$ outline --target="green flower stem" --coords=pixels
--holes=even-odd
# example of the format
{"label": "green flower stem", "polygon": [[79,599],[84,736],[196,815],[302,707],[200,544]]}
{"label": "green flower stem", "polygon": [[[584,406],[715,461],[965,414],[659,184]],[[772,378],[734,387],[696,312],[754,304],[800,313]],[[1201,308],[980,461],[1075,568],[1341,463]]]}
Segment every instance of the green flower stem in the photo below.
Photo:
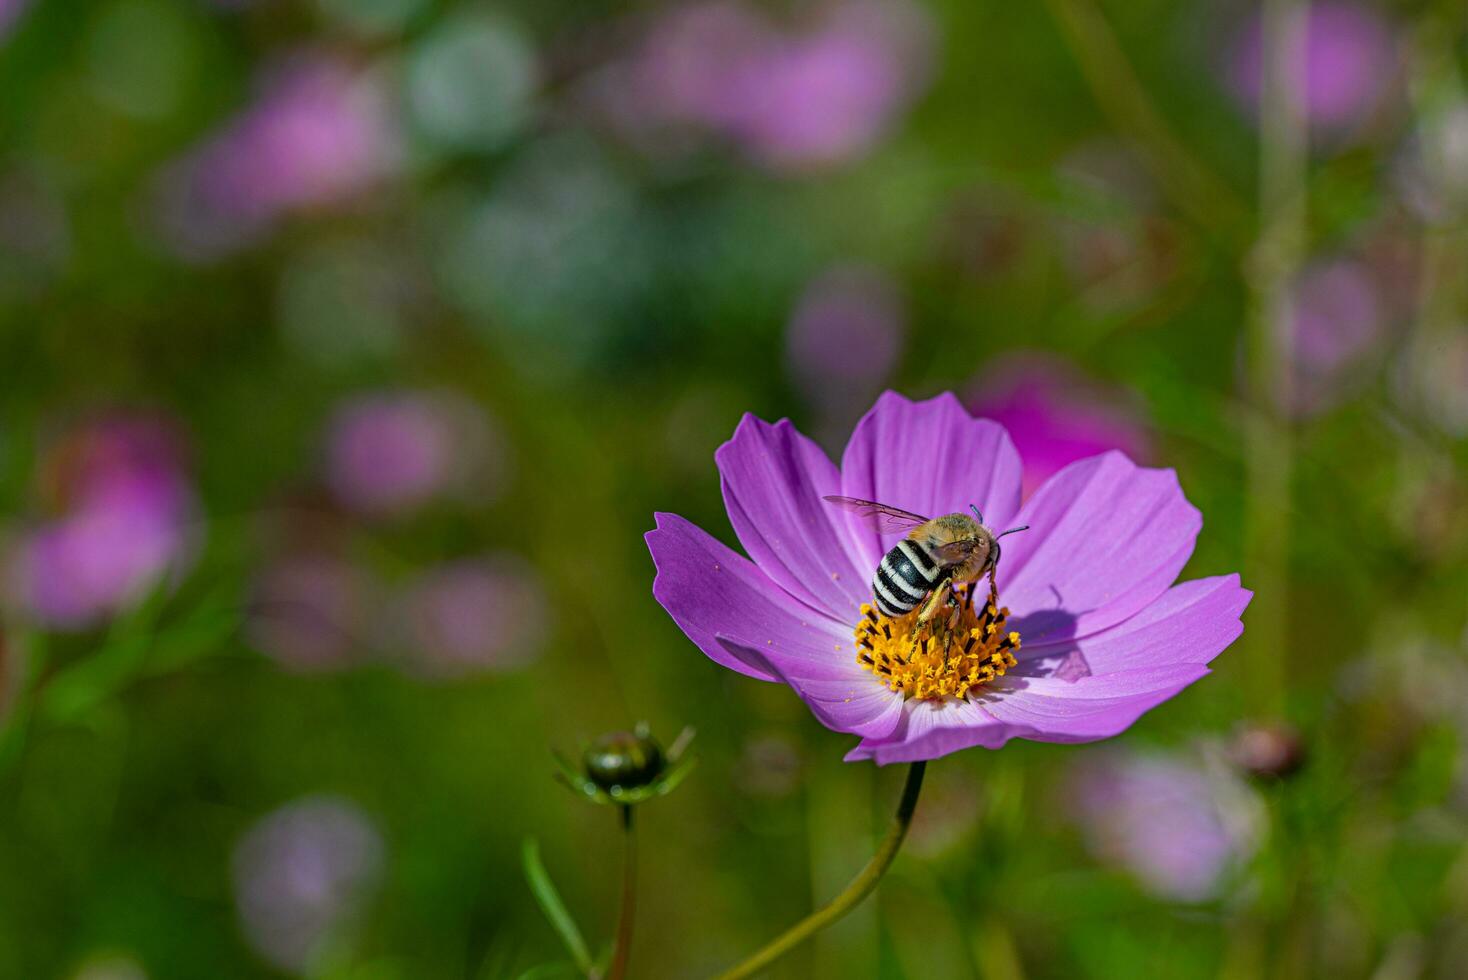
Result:
{"label": "green flower stem", "polygon": [[622,980],[626,977],[633,934],[635,907],[636,839],[632,806],[621,806],[625,848],[625,855],[620,914],[611,962],[606,976],[608,980]]}
{"label": "green flower stem", "polygon": [[1303,39],[1305,10],[1300,0],[1266,0],[1263,7],[1262,34],[1264,65],[1260,129],[1259,233],[1243,272],[1252,292],[1247,338],[1250,414],[1245,434],[1248,484],[1246,542],[1248,585],[1256,592],[1245,647],[1253,709],[1264,716],[1279,716],[1285,710],[1289,535],[1292,489],[1293,434],[1289,419],[1292,399],[1293,319],[1292,288],[1303,257],[1306,235],[1307,133],[1301,96],[1290,72]]}
{"label": "green flower stem", "polygon": [[717,980],[736,980],[752,976],[818,932],[839,920],[860,904],[876,887],[900,849],[910,826],[922,784],[926,763],[920,760],[911,764],[896,814],[876,853],[862,870],[840,894],[742,962],[718,976]]}

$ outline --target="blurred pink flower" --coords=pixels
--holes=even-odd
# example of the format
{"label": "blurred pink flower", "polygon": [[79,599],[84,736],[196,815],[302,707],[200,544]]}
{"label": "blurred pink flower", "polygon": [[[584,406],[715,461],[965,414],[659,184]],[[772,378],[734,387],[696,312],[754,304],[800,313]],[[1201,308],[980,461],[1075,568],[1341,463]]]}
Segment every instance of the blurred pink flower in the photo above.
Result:
{"label": "blurred pink flower", "polygon": [[382,839],[367,816],[350,801],[327,797],[306,797],[275,810],[256,823],[237,844],[232,861],[236,909],[246,940],[260,956],[281,970],[305,974],[353,922],[380,873],[384,852]]}
{"label": "blurred pink flower", "polygon": [[1261,832],[1259,803],[1246,786],[1226,773],[1205,771],[1204,764],[1179,757],[1110,751],[1088,757],[1074,768],[1068,787],[1073,816],[1095,856],[1130,872],[1147,890],[1160,897],[1181,902],[1201,902],[1217,897],[1228,873],[1253,855]]}
{"label": "blurred pink flower", "polygon": [[21,15],[29,5],[30,0],[0,0],[0,40],[4,39]]}
{"label": "blurred pink flower", "polygon": [[1236,731],[1226,750],[1228,759],[1239,771],[1258,779],[1283,779],[1296,774],[1307,761],[1307,746],[1299,730],[1285,723],[1256,721],[1242,725]]}
{"label": "blurred pink flower", "polygon": [[149,587],[160,579],[184,544],[182,529],[155,511],[125,506],[82,511],[40,528],[29,536],[19,559],[25,586],[24,599],[31,615],[43,624],[60,629],[81,629],[92,625],[96,620],[142,599]]}
{"label": "blurred pink flower", "polygon": [[363,514],[381,517],[399,515],[423,505],[440,495],[465,489],[471,481],[477,500],[486,500],[498,492],[502,466],[487,415],[469,400],[449,394],[402,390],[377,392],[353,397],[339,407],[328,422],[325,443],[326,482],[335,497],[348,508]]}
{"label": "blurred pink flower", "polygon": [[396,627],[406,648],[409,668],[430,677],[454,677],[479,672],[507,670],[523,666],[536,657],[547,625],[547,605],[541,584],[534,570],[514,556],[502,554],[483,559],[457,561],[429,571],[409,586],[395,605]]}
{"label": "blurred pink flower", "polygon": [[733,140],[754,160],[776,171],[796,171],[850,160],[867,152],[925,85],[932,27],[919,7],[896,0],[846,0],[828,7],[824,15],[803,31],[779,30],[754,9],[730,0],[715,0],[674,10],[653,27],[636,59],[603,77],[600,99],[631,131],[677,123],[703,128]]}
{"label": "blurred pink flower", "polygon": [[131,504],[143,505],[168,517],[180,518],[192,507],[193,493],[185,471],[183,440],[166,420],[154,416],[122,414],[96,420],[68,434],[44,459],[41,472],[44,494],[54,507],[84,510]]}
{"label": "blurred pink flower", "polygon": [[1119,450],[1135,461],[1147,462],[1151,455],[1151,436],[1144,422],[1133,412],[1127,392],[1105,387],[1084,376],[1064,360],[1044,355],[1016,354],[998,359],[970,386],[966,404],[977,416],[989,418],[1005,427],[1024,461],[1023,486],[1027,497],[1045,481],[1071,463],[1110,450]]}
{"label": "blurred pink flower", "polygon": [[[1327,1],[1310,3],[1301,58],[1296,62],[1294,80],[1303,93],[1306,113],[1312,124],[1325,129],[1345,129],[1361,124],[1381,102],[1397,69],[1392,28],[1370,8],[1352,3]],[[1239,32],[1229,53],[1226,82],[1236,99],[1251,110],[1258,107],[1262,83],[1262,51],[1260,22],[1256,16]]]}
{"label": "blurred pink flower", "polygon": [[343,559],[324,552],[289,555],[268,566],[255,582],[246,629],[248,638],[255,647],[288,669],[305,672],[328,671],[353,666],[367,657],[365,624],[376,598],[372,580],[363,570]]}
{"label": "blurred pink flower", "polygon": [[1335,258],[1316,261],[1304,269],[1293,290],[1294,314],[1293,359],[1295,364],[1293,405],[1296,412],[1306,416],[1323,410],[1334,404],[1358,383],[1371,354],[1385,338],[1384,314],[1379,289],[1369,268],[1350,259]]}
{"label": "blurred pink flower", "polygon": [[159,179],[162,230],[168,243],[183,257],[207,260],[248,245],[290,212],[317,205],[330,205],[360,193],[392,170],[398,154],[397,135],[386,95],[372,78],[329,54],[300,54],[264,75],[255,102],[200,145],[166,168]]}
{"label": "blurred pink flower", "polygon": [[926,48],[926,28],[915,9],[862,1],[837,6],[824,24],[809,36],[786,39],[769,50],[763,63],[752,69],[760,81],[734,130],[751,154],[777,170],[845,160],[865,152],[882,134],[898,111],[911,99],[920,61],[915,57]]}
{"label": "blurred pink flower", "polygon": [[808,284],[796,303],[786,333],[786,359],[795,381],[803,389],[811,392],[825,409],[866,405],[890,374],[899,358],[906,331],[905,306],[896,285],[879,270],[857,266],[838,266],[826,270]]}
{"label": "blurred pink flower", "polygon": [[734,0],[713,0],[669,10],[650,30],[630,79],[639,110],[676,121],[697,123],[724,130],[738,125],[752,100],[750,66],[760,63],[774,38],[774,29],[759,12]]}
{"label": "blurred pink flower", "polygon": [[173,431],[159,419],[143,416],[118,416],[97,421],[71,432],[45,455],[40,470],[43,494],[60,515],[25,533],[12,560],[12,587],[28,613],[45,626],[79,630],[138,601],[170,571],[179,571],[191,556],[197,515],[193,491],[184,469],[181,447]]}

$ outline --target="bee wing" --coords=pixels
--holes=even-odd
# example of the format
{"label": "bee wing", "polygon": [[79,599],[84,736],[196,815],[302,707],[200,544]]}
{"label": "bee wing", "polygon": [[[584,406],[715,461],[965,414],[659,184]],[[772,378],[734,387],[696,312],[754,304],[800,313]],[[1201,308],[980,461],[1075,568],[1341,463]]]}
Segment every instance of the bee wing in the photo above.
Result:
{"label": "bee wing", "polygon": [[901,533],[927,522],[929,518],[872,501],[836,495],[827,495],[823,499],[832,504],[838,506],[866,519],[878,531],[884,533]]}
{"label": "bee wing", "polygon": [[971,544],[967,541],[955,541],[941,545],[935,549],[935,556],[943,566],[960,564],[969,557]]}

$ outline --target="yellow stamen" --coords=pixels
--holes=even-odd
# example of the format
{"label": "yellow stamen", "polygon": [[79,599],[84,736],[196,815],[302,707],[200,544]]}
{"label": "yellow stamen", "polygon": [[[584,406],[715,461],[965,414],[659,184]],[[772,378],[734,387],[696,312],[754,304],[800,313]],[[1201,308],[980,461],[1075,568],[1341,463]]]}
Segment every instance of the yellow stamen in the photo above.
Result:
{"label": "yellow stamen", "polygon": [[1020,647],[1020,634],[1004,630],[1009,609],[999,607],[997,590],[991,585],[986,604],[974,609],[976,582],[954,587],[957,608],[940,608],[927,624],[917,627],[920,608],[898,618],[883,617],[868,603],[861,607],[863,617],[855,629],[858,662],[888,688],[910,698],[933,700],[966,697],[1016,665],[1015,651]]}

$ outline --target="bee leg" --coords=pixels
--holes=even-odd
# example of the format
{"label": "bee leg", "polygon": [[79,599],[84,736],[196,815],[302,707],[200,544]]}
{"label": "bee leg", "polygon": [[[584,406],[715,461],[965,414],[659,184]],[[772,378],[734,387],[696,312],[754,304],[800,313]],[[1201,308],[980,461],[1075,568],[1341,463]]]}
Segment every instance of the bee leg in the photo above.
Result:
{"label": "bee leg", "polygon": [[921,629],[928,624],[936,613],[943,598],[950,594],[950,586],[946,584],[934,590],[925,602],[912,630],[912,636],[916,636]]}

